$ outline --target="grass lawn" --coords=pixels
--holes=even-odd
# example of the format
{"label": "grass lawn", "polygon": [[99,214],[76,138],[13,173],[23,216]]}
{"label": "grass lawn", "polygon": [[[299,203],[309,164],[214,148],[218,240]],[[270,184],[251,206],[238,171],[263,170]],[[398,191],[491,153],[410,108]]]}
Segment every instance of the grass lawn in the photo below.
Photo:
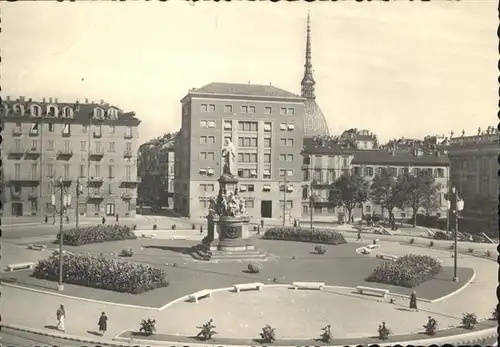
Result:
{"label": "grass lawn", "polygon": [[[270,283],[274,277],[278,283],[290,283],[296,281],[318,281],[333,285],[352,287],[363,285],[388,289],[392,292],[409,295],[413,289],[375,283],[370,283],[363,281],[383,260],[357,254],[354,249],[363,246],[359,243],[350,243],[333,246],[328,246],[327,254],[319,255],[314,252],[314,243],[266,240],[252,240],[257,247],[276,256],[264,262],[261,273],[255,274],[246,273],[248,261],[223,261],[216,263],[194,261],[189,254],[189,250],[198,241],[137,239],[76,246],[64,246],[67,251],[112,257],[120,253],[122,249],[130,247],[134,249],[135,255],[126,260],[144,262],[156,266],[165,268],[170,285],[165,288],[161,288],[137,295],[122,293],[65,284],[65,295],[78,296],[98,300],[152,307],[159,307],[179,297],[204,289],[228,287],[238,283],[257,282]],[[444,267],[441,273],[433,279],[422,284],[415,289],[418,297],[432,300],[447,294],[459,288],[472,277],[473,270],[468,268],[459,268],[458,275],[461,281],[457,283],[452,281],[453,269]],[[1,278],[41,289],[56,290],[57,283],[30,277],[31,270],[2,274]],[[48,248],[57,248],[57,245],[48,243]]]}

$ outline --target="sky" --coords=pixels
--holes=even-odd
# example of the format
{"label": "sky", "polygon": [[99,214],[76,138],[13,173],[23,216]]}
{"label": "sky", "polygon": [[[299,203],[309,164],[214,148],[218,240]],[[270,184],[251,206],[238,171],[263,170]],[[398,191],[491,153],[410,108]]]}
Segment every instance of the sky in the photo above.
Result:
{"label": "sky", "polygon": [[350,1],[308,3],[303,1],[294,3],[242,2],[223,3],[201,2],[194,4],[179,0],[172,0],[168,3],[154,2],[23,2],[2,3],[1,64],[1,96],[56,97],[61,101],[104,100],[127,111],[134,111],[142,121],[139,131],[141,142],[180,128],[181,99],[189,90],[214,82],[269,84],[299,94],[304,68],[307,12],[311,15],[312,54],[317,100],[325,115],[332,134],[339,134],[347,128],[363,128],[374,132],[382,142],[398,137],[417,138],[430,134],[471,133],[498,123],[496,116],[498,100],[497,10],[495,0],[434,1],[425,3],[403,1],[358,3]]}

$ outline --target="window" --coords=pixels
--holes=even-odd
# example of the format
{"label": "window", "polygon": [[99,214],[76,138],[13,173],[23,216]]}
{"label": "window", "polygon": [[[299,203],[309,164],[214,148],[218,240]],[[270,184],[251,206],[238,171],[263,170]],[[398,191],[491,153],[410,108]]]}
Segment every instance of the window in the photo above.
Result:
{"label": "window", "polygon": [[[288,209],[292,209],[293,207],[293,201],[289,200],[287,200],[286,203],[286,208]],[[280,208],[283,209],[284,205],[285,205],[284,200],[280,200]]]}
{"label": "window", "polygon": [[114,166],[112,165],[111,164],[108,168],[108,178],[112,179],[113,177],[114,179]]}
{"label": "window", "polygon": [[354,166],[354,174],[357,175],[361,175],[361,167],[356,166],[355,168]]}
{"label": "window", "polygon": [[[132,136],[132,127],[127,127],[126,130],[125,135],[127,138],[131,138]],[[101,133],[99,128],[99,134]]]}
{"label": "window", "polygon": [[254,200],[245,200],[245,208],[254,208]]}
{"label": "window", "polygon": [[343,157],[343,167],[348,167],[348,157]]}
{"label": "window", "polygon": [[200,127],[203,128],[207,128],[208,126],[208,122],[205,120],[201,120],[200,123]]}
{"label": "window", "polygon": [[284,138],[280,139],[282,140],[282,146],[286,146],[290,147],[294,145],[294,139],[292,138]]}
{"label": "window", "polygon": [[286,138],[281,138],[280,141],[280,145],[282,146],[286,146],[287,140]]}
{"label": "window", "polygon": [[264,185],[263,187],[263,191],[266,192],[270,192],[271,190],[271,186],[269,185]]}
{"label": "window", "polygon": [[238,153],[238,162],[243,163],[256,163],[257,161],[257,154],[255,153]]}
{"label": "window", "polygon": [[95,177],[100,177],[101,173],[100,169],[100,165],[96,164],[95,167]]}
{"label": "window", "polygon": [[48,140],[48,150],[54,150],[54,140]]}
{"label": "window", "polygon": [[209,109],[208,107],[209,111],[210,112],[215,112],[215,104],[209,104]]}
{"label": "window", "polygon": [[215,121],[212,120],[207,122],[209,123],[207,124],[208,128],[215,128],[216,126],[216,125]]}
{"label": "window", "polygon": [[264,156],[264,163],[271,163],[271,154],[269,153],[265,153]]}
{"label": "window", "polygon": [[248,110],[250,114],[255,114],[256,112],[255,106],[249,106]]}
{"label": "window", "polygon": [[49,132],[54,132],[54,129],[55,127],[53,123],[49,123],[48,126]]}
{"label": "window", "polygon": [[69,176],[70,168],[70,164],[64,164],[64,177],[65,179],[69,179],[70,178]]}
{"label": "window", "polygon": [[113,125],[109,125],[109,132],[110,134],[114,134],[115,132],[115,126]]}
{"label": "window", "polygon": [[233,112],[233,108],[232,105],[225,105],[224,108],[224,113],[231,113]]}
{"label": "window", "polygon": [[95,153],[99,154],[102,153],[101,147],[101,143],[100,142],[96,142],[95,145]]}
{"label": "window", "polygon": [[109,145],[109,152],[115,152],[115,142],[110,142]]}
{"label": "window", "polygon": [[267,122],[265,123],[264,124],[264,132],[271,132],[272,128],[272,124],[268,122]]}
{"label": "window", "polygon": [[284,177],[286,175],[288,177],[294,176],[293,175],[293,170],[291,169],[280,169],[280,174],[279,172],[280,177]]}
{"label": "window", "polygon": [[257,131],[257,122],[243,122],[241,121],[238,123],[239,131]]}
{"label": "window", "polygon": [[81,128],[81,132],[83,133],[87,133],[88,129],[88,126],[86,125],[82,125]]}
{"label": "window", "polygon": [[371,167],[365,167],[365,175],[371,177],[373,176],[374,172],[373,168]]}
{"label": "window", "polygon": [[280,109],[280,115],[291,116],[292,116],[296,113],[295,112],[294,108],[290,108],[282,107]]}
{"label": "window", "polygon": [[208,105],[206,104],[201,104],[200,107],[200,112],[206,113],[207,111],[208,113]]}
{"label": "window", "polygon": [[18,163],[14,164],[15,172],[15,178],[18,179],[20,178],[20,174],[21,170],[20,164],[16,164]]}
{"label": "window", "polygon": [[257,138],[251,137],[239,137],[238,140],[238,146],[241,147],[257,147]]}
{"label": "window", "polygon": [[213,152],[200,152],[199,159],[202,160],[214,160],[215,156],[215,153]]}
{"label": "window", "polygon": [[314,173],[313,179],[317,181],[322,181],[322,170],[320,169],[316,169],[315,168]]}
{"label": "window", "polygon": [[310,162],[311,160],[309,156],[303,156],[303,165],[310,165]]}
{"label": "window", "polygon": [[264,169],[263,176],[264,179],[271,179],[271,170],[269,169]]}
{"label": "window", "polygon": [[303,180],[305,181],[309,181],[310,179],[310,173],[308,169],[302,169],[303,175]]}
{"label": "window", "polygon": [[63,134],[67,135],[71,133],[70,128],[70,124],[64,124],[63,127]]}
{"label": "window", "polygon": [[255,169],[238,169],[238,176],[241,178],[255,178],[257,175],[257,173]]}
{"label": "window", "polygon": [[327,172],[327,180],[330,181],[334,181],[336,178],[336,174],[334,169],[328,169]]}
{"label": "window", "polygon": [[32,140],[32,146],[31,148],[32,150],[36,150],[38,146],[36,145],[38,145],[38,141],[36,140]]}
{"label": "window", "polygon": [[280,154],[279,159],[280,161],[287,162],[293,162],[293,154]]}
{"label": "window", "polygon": [[52,178],[54,174],[54,168],[53,164],[48,164],[47,167],[47,177],[48,177]]}
{"label": "window", "polygon": [[285,107],[281,107],[280,110],[280,115],[286,115],[287,109]]}
{"label": "window", "polygon": [[131,142],[127,142],[126,145],[126,151],[128,152],[132,152],[132,144]]}
{"label": "window", "polygon": [[241,112],[244,113],[248,113],[248,106],[244,105],[245,106],[241,106]]}
{"label": "window", "polygon": [[285,123],[280,123],[280,130],[282,131],[286,131],[287,129],[287,124]]}
{"label": "window", "polygon": [[207,142],[207,136],[201,136],[200,139],[200,144],[206,144]]}
{"label": "window", "polygon": [[271,115],[272,111],[272,108],[268,106],[267,105],[264,109],[264,114],[267,115]]}
{"label": "window", "polygon": [[208,144],[214,144],[215,142],[215,136],[208,136]]}
{"label": "window", "polygon": [[85,165],[81,164],[79,170],[79,177],[83,178],[84,176],[85,178]]}
{"label": "window", "polygon": [[444,169],[440,168],[439,168],[435,170],[435,177],[439,178],[443,178],[444,176]]}
{"label": "window", "polygon": [[375,174],[377,175],[381,175],[382,169],[381,167],[377,167],[375,170]]}
{"label": "window", "polygon": [[371,207],[372,206],[369,205],[365,206],[365,213],[371,213]]}
{"label": "window", "polygon": [[295,124],[290,124],[292,123],[288,124],[287,125],[287,130],[289,131],[293,131],[295,128]]}
{"label": "window", "polygon": [[224,121],[224,129],[227,130],[231,130],[232,128],[232,122],[230,121]]}
{"label": "window", "polygon": [[101,136],[102,132],[100,131],[102,130],[100,125],[98,126],[94,126],[94,134],[98,136]]}
{"label": "window", "polygon": [[80,151],[85,152],[87,148],[87,142],[85,141],[80,141]]}
{"label": "window", "polygon": [[199,186],[202,191],[210,192],[214,192],[215,187],[214,184],[200,184]]}
{"label": "window", "polygon": [[71,148],[70,143],[70,141],[69,140],[65,140],[64,143],[64,149],[65,153],[69,153],[71,151],[70,146]]}
{"label": "window", "polygon": [[264,138],[264,147],[266,148],[270,148],[271,146],[271,138]]}

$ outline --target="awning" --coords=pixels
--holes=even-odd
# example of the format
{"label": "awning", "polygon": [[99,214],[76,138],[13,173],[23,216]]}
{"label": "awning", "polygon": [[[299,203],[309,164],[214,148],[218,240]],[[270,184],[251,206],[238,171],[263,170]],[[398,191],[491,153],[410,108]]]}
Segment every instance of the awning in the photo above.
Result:
{"label": "awning", "polygon": [[199,173],[202,173],[203,174],[207,172],[207,170],[203,168],[201,168],[200,170],[199,168]]}
{"label": "awning", "polygon": [[232,123],[230,122],[225,122],[224,125],[224,129],[232,129]]}
{"label": "awning", "polygon": [[291,130],[295,129],[295,125],[293,124],[288,124],[288,129]]}
{"label": "awning", "polygon": [[271,186],[269,185],[264,185],[263,188],[263,190],[268,191],[272,190],[271,189]]}
{"label": "awning", "polygon": [[271,124],[267,123],[265,123],[264,126],[264,131],[271,131]]}
{"label": "awning", "polygon": [[241,185],[243,186],[240,186],[240,191],[243,191],[241,192],[246,191],[247,191],[247,187],[245,185]]}
{"label": "awning", "polygon": [[286,130],[287,129],[287,125],[285,123],[281,123],[280,126],[280,130]]}
{"label": "awning", "polygon": [[287,191],[289,192],[293,192],[294,191],[294,187],[292,185],[288,185],[287,187]]}
{"label": "awning", "polygon": [[214,169],[213,168],[209,168],[208,167],[207,172],[209,175],[213,175],[214,173]]}
{"label": "awning", "polygon": [[264,171],[264,175],[271,175],[271,174],[270,170],[266,169]]}
{"label": "awning", "polygon": [[257,176],[257,171],[255,170],[251,170],[251,176]]}

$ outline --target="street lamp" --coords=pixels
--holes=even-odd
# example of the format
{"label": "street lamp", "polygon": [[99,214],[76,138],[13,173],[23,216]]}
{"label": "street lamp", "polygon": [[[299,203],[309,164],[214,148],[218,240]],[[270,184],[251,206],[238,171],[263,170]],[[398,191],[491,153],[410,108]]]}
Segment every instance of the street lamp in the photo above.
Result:
{"label": "street lamp", "polygon": [[458,244],[458,236],[459,218],[459,214],[464,208],[464,200],[458,196],[458,193],[455,187],[452,187],[450,196],[448,196],[447,201],[448,216],[447,228],[449,229],[450,212],[455,215],[455,221],[454,244],[454,272],[453,281],[458,282],[459,280],[457,272]]}
{"label": "street lamp", "polygon": [[56,197],[55,190],[51,197],[51,203],[53,207],[56,212],[60,217],[60,229],[59,236],[60,234],[59,245],[59,274],[58,291],[64,291],[63,280],[63,226],[63,216],[68,209],[71,205],[71,194],[69,194],[67,190],[64,186],[62,176],[59,180],[60,199],[59,206],[59,212],[56,205]]}

